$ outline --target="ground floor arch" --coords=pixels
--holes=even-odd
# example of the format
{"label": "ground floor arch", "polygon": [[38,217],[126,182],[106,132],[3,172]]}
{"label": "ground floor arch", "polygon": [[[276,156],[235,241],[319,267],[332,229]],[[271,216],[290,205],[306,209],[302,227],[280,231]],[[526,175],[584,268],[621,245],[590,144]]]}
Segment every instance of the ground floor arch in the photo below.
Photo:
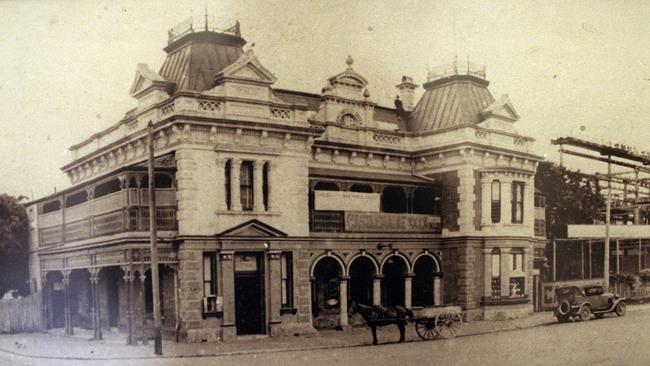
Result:
{"label": "ground floor arch", "polygon": [[408,264],[405,259],[398,255],[392,255],[386,259],[382,267],[382,278],[381,282],[382,302],[382,306],[395,306],[397,305],[410,307],[410,305],[406,300],[406,279],[409,274],[408,269]]}
{"label": "ground floor arch", "polygon": [[349,267],[348,273],[350,278],[349,281],[349,300],[361,304],[370,305],[374,304],[374,289],[373,283],[377,273],[377,266],[371,258],[366,256],[359,256],[353,260]]}

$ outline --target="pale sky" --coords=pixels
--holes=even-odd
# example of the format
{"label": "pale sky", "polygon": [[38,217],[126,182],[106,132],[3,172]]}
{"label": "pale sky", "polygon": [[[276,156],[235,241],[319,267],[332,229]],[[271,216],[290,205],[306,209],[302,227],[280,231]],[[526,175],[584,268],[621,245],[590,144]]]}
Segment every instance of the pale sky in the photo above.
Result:
{"label": "pale sky", "polygon": [[163,61],[168,29],[192,15],[197,19],[203,17],[204,7],[222,23],[240,21],[242,34],[263,64],[278,77],[275,87],[319,93],[327,78],[345,69],[345,57],[352,55],[355,70],[368,79],[372,99],[391,107],[401,75],[410,75],[421,85],[426,79],[427,68],[459,59],[486,65],[490,89],[496,98],[507,93],[522,118],[516,124],[517,131],[536,138],[540,153],[555,161],[558,156],[549,139],[568,135],[601,141],[620,142],[650,151],[650,1],[349,1],[145,1],[42,1],[0,2],[0,111],[0,151],[4,176],[0,183],[0,193],[39,197],[68,186],[67,178],[59,168],[70,161],[66,148],[119,121],[125,112],[136,105],[128,93],[139,61],[158,71]]}

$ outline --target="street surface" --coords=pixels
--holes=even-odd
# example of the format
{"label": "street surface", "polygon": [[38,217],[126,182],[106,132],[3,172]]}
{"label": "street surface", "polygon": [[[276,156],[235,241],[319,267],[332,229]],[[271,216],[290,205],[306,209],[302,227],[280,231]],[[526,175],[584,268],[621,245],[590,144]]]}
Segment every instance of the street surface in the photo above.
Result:
{"label": "street surface", "polygon": [[377,346],[367,346],[333,349],[265,353],[231,356],[122,360],[68,360],[34,359],[0,352],[0,365],[144,365],[212,365],[275,365],[279,366],[292,365],[434,365],[630,365],[650,365],[650,310],[630,312],[622,318],[608,315],[605,319],[563,324],[556,323],[527,329],[461,337],[455,339],[385,344]]}

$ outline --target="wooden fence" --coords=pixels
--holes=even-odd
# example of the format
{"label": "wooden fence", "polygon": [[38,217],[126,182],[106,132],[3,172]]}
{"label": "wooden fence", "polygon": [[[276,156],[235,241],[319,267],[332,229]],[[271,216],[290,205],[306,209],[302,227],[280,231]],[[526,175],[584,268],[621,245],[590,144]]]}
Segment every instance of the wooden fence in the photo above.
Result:
{"label": "wooden fence", "polygon": [[46,327],[42,312],[42,293],[36,293],[23,298],[17,299],[0,300],[0,333],[11,333],[44,331]]}

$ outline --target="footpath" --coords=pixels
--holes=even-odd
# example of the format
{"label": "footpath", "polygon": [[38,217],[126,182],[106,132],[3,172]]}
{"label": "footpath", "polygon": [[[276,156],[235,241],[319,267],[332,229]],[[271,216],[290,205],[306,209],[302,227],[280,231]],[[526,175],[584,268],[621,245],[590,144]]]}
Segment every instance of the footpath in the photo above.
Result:
{"label": "footpath", "polygon": [[[241,337],[235,341],[211,343],[177,343],[172,340],[163,340],[163,356],[153,355],[153,341],[146,345],[125,346],[125,336],[115,331],[105,332],[103,340],[97,341],[91,340],[93,332],[75,328],[75,336],[65,336],[58,330],[42,333],[0,334],[0,353],[39,359],[80,360],[106,360],[207,357],[276,352],[280,352],[367,346],[371,344],[372,338],[369,328],[363,327],[355,327],[343,331],[325,330],[313,335],[278,337],[255,336]],[[475,321],[465,323],[457,336],[459,337],[529,328],[557,322],[552,312],[535,313],[523,319],[496,321]],[[399,336],[397,326],[378,327],[377,334],[379,345],[398,342]],[[413,324],[409,324],[406,329],[406,342],[422,341],[416,334]],[[650,304],[628,305],[628,311],[650,310]]]}

